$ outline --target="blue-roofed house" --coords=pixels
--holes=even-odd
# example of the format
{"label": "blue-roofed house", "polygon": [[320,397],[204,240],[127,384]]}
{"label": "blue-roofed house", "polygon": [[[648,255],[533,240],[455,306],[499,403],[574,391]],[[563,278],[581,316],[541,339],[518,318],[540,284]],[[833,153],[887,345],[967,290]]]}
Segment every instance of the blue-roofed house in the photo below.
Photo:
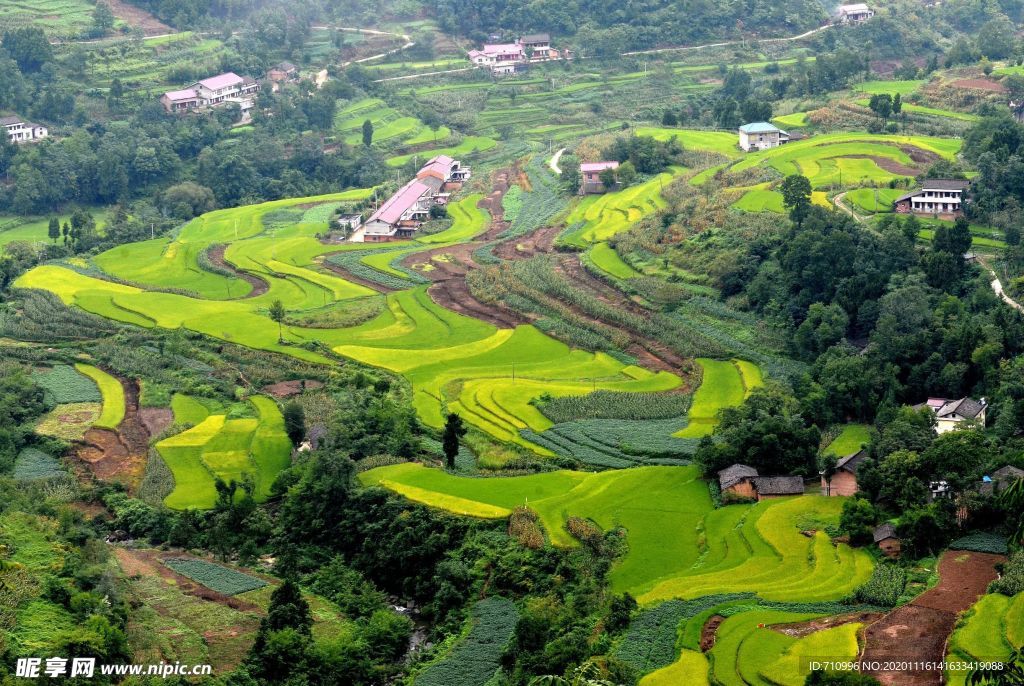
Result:
{"label": "blue-roofed house", "polygon": [[739,145],[745,151],[762,150],[776,147],[789,141],[788,133],[767,122],[753,122],[739,127]]}

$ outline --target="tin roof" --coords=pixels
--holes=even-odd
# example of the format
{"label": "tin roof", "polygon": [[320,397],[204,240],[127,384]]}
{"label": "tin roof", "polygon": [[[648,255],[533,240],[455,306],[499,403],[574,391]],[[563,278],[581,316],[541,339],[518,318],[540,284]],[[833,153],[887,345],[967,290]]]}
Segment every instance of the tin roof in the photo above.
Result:
{"label": "tin roof", "polygon": [[198,84],[210,90],[217,90],[241,83],[245,80],[233,72],[228,72],[199,81]]}

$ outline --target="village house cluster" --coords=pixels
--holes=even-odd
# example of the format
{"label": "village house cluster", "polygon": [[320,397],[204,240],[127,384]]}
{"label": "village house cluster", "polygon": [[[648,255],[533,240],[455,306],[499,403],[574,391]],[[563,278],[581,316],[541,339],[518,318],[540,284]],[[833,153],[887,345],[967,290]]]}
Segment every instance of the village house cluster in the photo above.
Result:
{"label": "village house cluster", "polygon": [[39,140],[47,137],[49,132],[46,126],[25,121],[16,115],[0,116],[0,125],[2,125],[10,143],[17,144]]}
{"label": "village house cluster", "polygon": [[[164,108],[171,113],[178,113],[221,106],[231,103],[238,104],[243,113],[249,111],[255,105],[255,97],[263,87],[258,81],[248,76],[241,76],[233,72],[227,72],[195,82],[185,89],[165,92],[161,98]],[[275,91],[283,83],[297,80],[299,75],[298,67],[290,62],[282,62],[268,69],[266,78]]]}
{"label": "village house cluster", "polygon": [[470,168],[462,166],[461,162],[446,155],[437,155],[429,160],[417,173],[415,178],[409,181],[379,206],[361,226],[351,216],[343,218],[346,223],[346,228],[354,230],[349,240],[356,242],[382,242],[411,237],[430,216],[431,208],[436,205],[446,205],[452,191],[458,190],[471,174]]}
{"label": "village house cluster", "polygon": [[545,33],[523,35],[511,43],[485,43],[481,50],[469,50],[468,57],[475,66],[488,68],[495,75],[511,74],[526,68],[529,64],[571,58],[568,50],[559,50],[552,47],[549,34]]}

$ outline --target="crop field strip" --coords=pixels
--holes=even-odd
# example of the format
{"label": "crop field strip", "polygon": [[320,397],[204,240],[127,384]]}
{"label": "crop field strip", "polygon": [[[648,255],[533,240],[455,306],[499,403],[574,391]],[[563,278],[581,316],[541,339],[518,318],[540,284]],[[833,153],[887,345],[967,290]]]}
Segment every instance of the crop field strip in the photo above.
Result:
{"label": "crop field strip", "polygon": [[252,477],[256,485],[254,499],[263,500],[269,495],[270,486],[279,472],[290,464],[291,445],[284,431],[283,417],[272,398],[253,396],[250,401],[258,413],[258,418],[229,419],[223,414],[203,414],[207,410],[199,401],[177,394],[172,401],[176,423],[195,425],[191,428],[158,442],[155,446],[174,476],[175,488],[164,501],[170,508],[211,508],[217,496],[213,477],[242,482],[247,475]]}
{"label": "crop field strip", "polygon": [[[948,660],[969,662],[1006,660],[1012,651],[1024,645],[1024,592],[1012,597],[996,594],[988,594],[981,597],[959,622],[948,643]],[[958,670],[946,672],[947,683],[953,686],[964,686],[967,682],[967,673]]]}
{"label": "crop field strip", "polygon": [[[302,198],[210,213],[190,222],[176,237],[121,246],[97,257],[96,265],[129,282],[162,288],[183,288],[203,299],[105,281],[58,265],[43,266],[22,278],[18,286],[50,288],[66,302],[114,319],[144,326],[185,327],[222,339],[319,362],[330,362],[329,357],[293,344],[314,340],[344,355],[403,373],[413,382],[415,407],[424,421],[433,426],[441,425],[443,408],[464,409],[471,424],[544,455],[549,451],[520,437],[519,429],[526,427],[542,431],[551,425],[528,402],[540,393],[576,394],[597,388],[627,391],[672,390],[680,381],[671,374],[629,373],[628,366],[606,355],[573,350],[529,327],[500,333],[492,326],[438,307],[421,287],[390,294],[386,311],[370,322],[348,329],[307,329],[291,326],[283,328],[288,344],[277,343],[277,328],[264,313],[276,298],[299,310],[322,306],[326,301],[369,295],[373,292],[317,269],[315,259],[333,250],[313,237],[320,224],[303,223],[265,228],[261,217],[269,212],[312,202],[334,202],[365,197],[369,191],[355,191],[312,199]],[[484,228],[485,219],[472,196],[452,206],[453,226],[441,233],[425,237],[397,249],[415,251],[467,240]],[[258,275],[270,284],[266,294],[242,299],[252,288],[245,280],[199,269],[197,256],[217,243],[228,243],[224,258],[235,267]],[[202,429],[194,428],[196,443],[203,444],[220,429],[209,423]],[[381,266],[394,264],[395,254],[375,253]],[[445,390],[453,382],[462,382],[463,392],[451,398]],[[204,480],[203,469],[192,459],[193,475]],[[210,502],[208,489],[198,500]]]}
{"label": "crop field strip", "polygon": [[125,399],[124,390],[119,380],[96,367],[83,364],[76,364],[75,369],[80,373],[88,377],[94,381],[100,390],[102,399],[102,412],[94,426],[101,428],[116,429],[123,419],[125,414]]}
{"label": "crop field strip", "polygon": [[[380,484],[416,501],[465,515],[486,518],[505,518],[514,507],[526,504],[537,513],[551,542],[564,547],[575,543],[563,528],[566,516],[590,518],[603,527],[623,526],[628,532],[629,551],[610,573],[614,590],[633,592],[641,603],[647,605],[674,598],[689,599],[724,593],[751,592],[767,600],[791,602],[831,601],[844,597],[868,578],[874,566],[869,554],[842,544],[835,546],[822,530],[809,539],[801,533],[801,524],[807,520],[837,523],[843,499],[807,496],[712,509],[706,487],[693,467],[653,466],[595,473],[561,471],[523,477],[470,479],[409,463],[374,469],[358,475],[362,484]],[[668,543],[661,534],[667,528],[678,533]]]}

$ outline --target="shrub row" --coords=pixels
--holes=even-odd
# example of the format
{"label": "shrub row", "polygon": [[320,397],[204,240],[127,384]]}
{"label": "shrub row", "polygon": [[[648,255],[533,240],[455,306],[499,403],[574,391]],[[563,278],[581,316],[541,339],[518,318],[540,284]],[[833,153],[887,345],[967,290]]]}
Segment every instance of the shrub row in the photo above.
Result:
{"label": "shrub row", "polygon": [[585,419],[618,419],[637,420],[666,419],[685,416],[690,406],[692,396],[678,393],[628,393],[599,390],[587,395],[558,397],[545,400],[539,407],[545,416],[557,423]]}

